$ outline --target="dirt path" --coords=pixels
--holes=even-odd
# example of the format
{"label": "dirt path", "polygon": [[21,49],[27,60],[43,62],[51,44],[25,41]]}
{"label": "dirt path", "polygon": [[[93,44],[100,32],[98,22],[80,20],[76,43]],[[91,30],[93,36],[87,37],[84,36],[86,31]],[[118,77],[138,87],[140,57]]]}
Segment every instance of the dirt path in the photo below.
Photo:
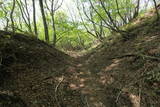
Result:
{"label": "dirt path", "polygon": [[[132,107],[140,107],[139,104],[139,97],[131,93],[130,93],[120,90],[120,87],[117,87],[117,85],[114,85],[112,88],[111,84],[115,82],[115,80],[113,76],[110,72],[97,71],[97,72],[91,70],[95,69],[97,68],[90,68],[89,63],[88,65],[89,59],[84,55],[85,56],[78,54],[74,53],[74,56],[76,60],[75,63],[76,63],[75,65],[68,68],[67,72],[69,72],[73,74],[73,75],[70,79],[70,87],[72,90],[76,90],[80,91],[81,96],[81,100],[84,106],[82,107]],[[113,65],[112,63],[111,65]]]}
{"label": "dirt path", "polygon": [[107,102],[105,98],[106,98],[105,93],[105,84],[107,81],[105,76],[99,76],[102,74],[97,73],[93,73],[90,70],[85,64],[87,60],[83,60],[85,59],[81,57],[83,56],[78,54],[77,53],[77,57],[75,53],[73,54],[76,59],[76,65],[68,68],[67,72],[70,72],[74,74],[75,75],[71,78],[72,82],[70,84],[70,88],[74,90],[80,90],[81,94],[81,98],[82,102],[83,103],[85,107],[110,107],[105,104]]}

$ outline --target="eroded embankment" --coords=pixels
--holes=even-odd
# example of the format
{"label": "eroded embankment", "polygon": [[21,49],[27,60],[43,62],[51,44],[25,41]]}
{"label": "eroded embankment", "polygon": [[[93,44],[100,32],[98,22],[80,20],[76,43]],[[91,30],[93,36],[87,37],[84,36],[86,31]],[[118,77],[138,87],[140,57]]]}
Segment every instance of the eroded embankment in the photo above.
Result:
{"label": "eroded embankment", "polygon": [[[116,107],[116,106],[120,107],[124,106],[129,107],[133,106],[136,107],[144,107],[151,106],[160,107],[160,25],[159,21],[156,21],[154,16],[145,18],[139,19],[133,22],[136,24],[127,29],[129,32],[134,33],[134,37],[129,37],[132,39],[124,40],[120,37],[115,38],[101,45],[96,48],[89,54],[85,56],[86,60],[76,66],[80,68],[77,72],[73,67],[71,70],[76,72],[72,80],[75,80],[71,86],[72,88],[81,90],[82,95],[86,106],[97,107]],[[141,21],[136,22],[140,19]]]}
{"label": "eroded embankment", "polygon": [[69,106],[72,102],[74,106],[82,104],[79,98],[80,94],[76,91],[71,90],[69,86],[69,81],[66,79],[73,75],[64,71],[73,64],[72,62],[73,58],[72,58],[49,45],[35,38],[27,36],[23,34],[18,33],[12,34],[12,32],[8,32],[0,31],[0,107],[26,107],[24,106],[32,107],[54,107],[65,106],[63,105]]}

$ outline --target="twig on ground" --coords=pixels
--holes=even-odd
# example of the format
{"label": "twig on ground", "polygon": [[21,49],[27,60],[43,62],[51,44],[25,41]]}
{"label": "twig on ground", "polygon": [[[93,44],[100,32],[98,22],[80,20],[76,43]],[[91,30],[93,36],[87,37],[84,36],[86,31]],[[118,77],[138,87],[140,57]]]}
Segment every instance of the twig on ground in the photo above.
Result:
{"label": "twig on ground", "polygon": [[59,107],[61,107],[61,106],[58,100],[57,96],[57,92],[59,87],[63,81],[64,80],[64,76],[62,76],[61,80],[60,80],[55,89],[55,99]]}
{"label": "twig on ground", "polygon": [[118,94],[117,99],[116,97],[116,101],[117,103],[122,92],[122,89]]}

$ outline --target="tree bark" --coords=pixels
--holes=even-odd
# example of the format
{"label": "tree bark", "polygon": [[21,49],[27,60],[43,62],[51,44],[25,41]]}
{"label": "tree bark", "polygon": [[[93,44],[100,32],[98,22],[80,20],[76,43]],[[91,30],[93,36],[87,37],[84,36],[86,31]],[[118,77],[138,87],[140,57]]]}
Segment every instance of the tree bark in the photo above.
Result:
{"label": "tree bark", "polygon": [[135,11],[133,17],[134,18],[136,18],[139,14],[140,4],[140,0],[137,1],[137,6],[135,7]]}
{"label": "tree bark", "polygon": [[[28,31],[32,33],[31,25],[30,22],[30,18],[27,17],[29,17],[28,14],[29,13],[26,13],[24,5],[22,1],[20,0],[16,0],[16,2],[20,10],[22,18],[24,21],[28,29]],[[28,12],[28,8],[27,6],[27,10]]]}
{"label": "tree bark", "polygon": [[6,6],[2,6],[2,10],[4,11],[5,15],[6,22],[6,26],[4,28],[5,31],[8,31],[9,23],[10,20],[9,19],[7,16],[8,12],[6,8],[4,7]]}
{"label": "tree bark", "polygon": [[53,35],[53,46],[55,47],[57,41],[57,37],[55,24],[55,20],[54,16],[55,16],[54,4],[54,0],[52,0],[51,7],[51,13],[52,21]]}
{"label": "tree bark", "polygon": [[157,7],[157,3],[156,0],[153,0],[155,8],[155,10],[157,15],[157,19],[158,21],[160,16],[159,15],[159,11]]}
{"label": "tree bark", "polygon": [[49,37],[48,26],[45,15],[43,4],[43,0],[39,0],[39,3],[42,16],[43,23],[45,35],[45,39],[49,44]]}
{"label": "tree bark", "polygon": [[26,13],[26,17],[28,21],[29,29],[30,32],[33,33],[32,30],[31,24],[30,15],[28,8],[27,0],[24,0],[25,4]]}
{"label": "tree bark", "polygon": [[12,28],[13,34],[15,32],[14,23],[13,15],[15,8],[15,0],[13,0],[12,11],[11,9],[10,17],[12,25],[11,24]]}
{"label": "tree bark", "polygon": [[[56,0],[50,0],[51,7],[49,8],[47,1],[48,0],[44,0],[46,5],[46,7],[50,13],[51,19],[52,19],[52,23],[53,37],[53,45],[55,48],[57,41],[57,35],[56,31],[55,18],[55,12],[62,6],[63,0],[62,0],[60,4],[58,4],[59,0],[54,1]],[[57,3],[54,3],[55,2]]]}
{"label": "tree bark", "polygon": [[119,15],[123,22],[123,23],[127,24],[126,20],[124,19],[120,12],[119,5],[118,4],[118,0],[114,1],[116,2],[117,10]]}
{"label": "tree bark", "polygon": [[34,32],[37,38],[38,38],[38,33],[36,20],[36,13],[35,0],[32,0],[33,6],[33,18],[34,28]]}

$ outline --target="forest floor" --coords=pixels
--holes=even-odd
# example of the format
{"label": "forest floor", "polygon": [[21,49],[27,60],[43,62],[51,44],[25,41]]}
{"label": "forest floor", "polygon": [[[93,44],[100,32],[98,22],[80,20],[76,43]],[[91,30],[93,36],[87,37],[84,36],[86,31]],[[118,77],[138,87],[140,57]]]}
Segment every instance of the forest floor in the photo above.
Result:
{"label": "forest floor", "polygon": [[160,74],[160,22],[154,22],[155,18],[151,17],[144,18],[144,17],[140,19],[133,22],[137,24],[131,26],[131,27],[127,30],[135,34],[135,37],[130,37],[133,39],[125,40],[121,39],[121,37],[115,38],[100,45],[85,55],[85,53],[68,52],[68,54],[75,58],[77,62],[75,66],[71,66],[67,71],[72,73],[74,75],[71,79],[70,88],[74,90],[80,90],[82,97],[83,104],[87,107],[131,107],[129,106],[136,107],[145,107],[149,106],[160,107],[160,80],[159,82]]}
{"label": "forest floor", "polygon": [[112,38],[101,44],[87,53],[83,52],[78,53],[76,52],[66,52],[70,55],[68,55],[37,39],[19,33],[13,34],[10,32],[0,31],[0,107],[159,107],[160,105],[160,33],[160,21],[155,21],[155,17],[149,17],[136,19],[131,25],[127,26],[127,30],[134,35],[127,40],[124,40],[122,36],[118,34],[114,34]]}
{"label": "forest floor", "polygon": [[[68,68],[67,71],[73,74],[73,77],[68,81],[71,81],[69,86],[73,90],[80,90],[81,94],[82,102],[84,105],[84,107],[131,107],[129,106],[136,107],[146,107],[147,105],[152,106],[158,107],[160,104],[160,95],[159,91],[160,87],[160,83],[153,75],[148,73],[154,72],[158,79],[159,77],[160,64],[159,66],[160,59],[159,54],[160,56],[160,37],[159,39],[160,32],[158,33],[150,35],[143,38],[147,40],[142,40],[142,38],[138,38],[135,43],[135,41],[128,41],[125,43],[115,43],[115,49],[108,51],[102,47],[100,52],[93,53],[85,55],[80,53],[72,52],[68,52],[72,57],[76,58],[75,65]],[[136,54],[137,48],[135,51],[134,49],[137,44],[141,44],[143,49],[144,58],[143,56],[139,56],[141,53]],[[119,46],[125,46],[119,50]],[[147,57],[151,55],[157,57]],[[125,53],[124,48],[127,48]],[[114,52],[119,51],[116,53]]]}
{"label": "forest floor", "polygon": [[[76,62],[74,66],[70,66],[66,71],[67,72],[69,72],[73,74],[72,79],[71,77],[69,81],[71,81],[69,85],[72,90],[79,90],[81,94],[81,100],[83,104],[84,107],[111,107],[112,104],[113,106],[115,105],[111,102],[106,102],[105,87],[105,83],[108,82],[113,81],[111,80],[106,80],[106,76],[110,76],[108,75],[100,76],[96,73],[92,73],[86,65],[85,67],[85,63],[87,63],[87,61],[85,58],[81,58],[86,56],[80,55],[82,53],[76,53],[72,52],[74,53],[70,56],[76,57],[75,62]],[[110,94],[112,94],[111,92]]]}

